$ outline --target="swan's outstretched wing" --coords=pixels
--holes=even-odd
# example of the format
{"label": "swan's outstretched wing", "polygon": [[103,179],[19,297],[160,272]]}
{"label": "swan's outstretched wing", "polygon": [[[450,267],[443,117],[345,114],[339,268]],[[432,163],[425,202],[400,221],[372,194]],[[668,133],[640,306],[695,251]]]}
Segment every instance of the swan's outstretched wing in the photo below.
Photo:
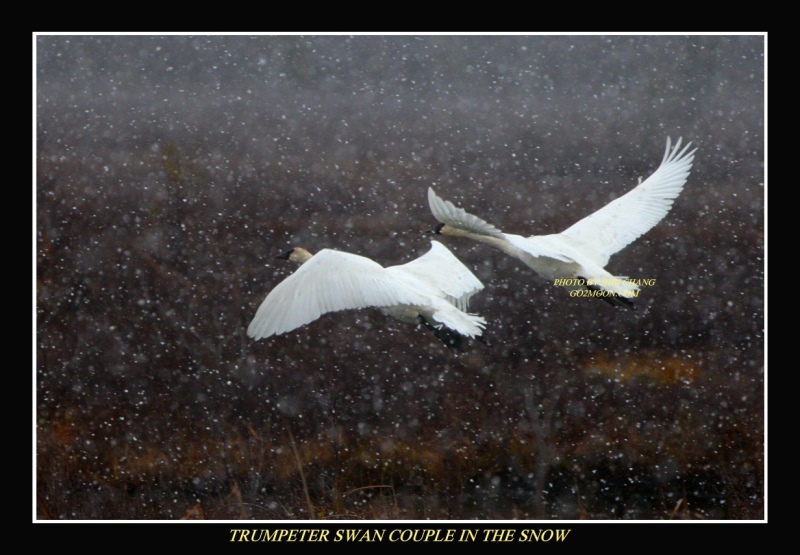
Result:
{"label": "swan's outstretched wing", "polygon": [[248,336],[259,339],[287,332],[309,323],[329,312],[370,307],[386,307],[400,304],[417,305],[425,302],[425,298],[401,283],[376,262],[361,256],[333,250],[324,249],[312,257],[272,290],[260,306],[247,331]]}
{"label": "swan's outstretched wing", "polygon": [[619,251],[653,227],[664,218],[672,206],[674,200],[681,192],[690,172],[696,149],[689,151],[690,143],[680,150],[681,138],[671,150],[669,137],[664,157],[658,169],[644,181],[632,190],[565,230],[560,235],[593,259],[601,267],[606,265],[611,255]]}
{"label": "swan's outstretched wing", "polygon": [[472,214],[467,213],[464,209],[456,207],[452,202],[444,200],[436,195],[436,194],[430,186],[428,192],[428,198],[431,211],[438,221],[456,228],[479,234],[503,238],[503,233],[493,225]]}
{"label": "swan's outstretched wing", "polygon": [[404,273],[411,274],[426,285],[432,293],[446,300],[462,311],[467,311],[468,301],[473,295],[485,287],[481,282],[454,254],[441,243],[434,240],[431,244],[431,249],[424,255],[408,263],[389,267],[385,269],[395,275]]}

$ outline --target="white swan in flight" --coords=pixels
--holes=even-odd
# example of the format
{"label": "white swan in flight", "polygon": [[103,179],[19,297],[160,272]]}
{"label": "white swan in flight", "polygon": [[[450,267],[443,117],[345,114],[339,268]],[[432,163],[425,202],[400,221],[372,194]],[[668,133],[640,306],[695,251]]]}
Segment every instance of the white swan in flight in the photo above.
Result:
{"label": "white swan in flight", "polygon": [[431,330],[447,345],[455,350],[460,349],[461,336],[480,339],[486,322],[483,317],[466,312],[469,298],[484,287],[475,275],[465,266],[440,242],[433,240],[431,248],[426,254],[406,264],[384,267],[366,257],[326,248],[314,255],[302,248],[294,248],[277,257],[300,263],[300,268],[276,286],[267,296],[258,309],[247,331],[248,336],[257,340],[291,331],[315,320],[325,313],[353,309],[376,307],[386,314],[406,323],[420,323]]}
{"label": "white swan in flight", "polygon": [[696,149],[689,151],[690,143],[681,150],[681,138],[672,149],[669,137],[663,159],[656,171],[632,190],[558,234],[523,236],[504,233],[491,224],[438,197],[432,188],[427,189],[429,204],[434,217],[441,223],[432,231],[436,234],[465,237],[489,244],[520,260],[544,277],[571,290],[588,291],[614,305],[634,307],[630,299],[638,294],[638,284],[623,277],[614,276],[604,269],[610,257],[649,230],[664,218],[672,206],[674,200],[681,192],[688,177]]}

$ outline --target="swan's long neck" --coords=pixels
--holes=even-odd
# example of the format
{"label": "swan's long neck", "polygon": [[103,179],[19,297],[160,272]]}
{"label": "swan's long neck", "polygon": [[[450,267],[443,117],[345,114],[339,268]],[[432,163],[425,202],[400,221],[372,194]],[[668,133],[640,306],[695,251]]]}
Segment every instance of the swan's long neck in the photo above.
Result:
{"label": "swan's long neck", "polygon": [[493,246],[510,255],[516,257],[520,256],[517,248],[503,238],[477,233],[448,225],[444,225],[439,229],[439,233],[444,235],[456,237],[462,237],[478,241]]}
{"label": "swan's long neck", "polygon": [[312,258],[313,254],[306,250],[302,248],[297,247],[281,255],[277,256],[277,258],[282,258],[301,265],[305,262]]}

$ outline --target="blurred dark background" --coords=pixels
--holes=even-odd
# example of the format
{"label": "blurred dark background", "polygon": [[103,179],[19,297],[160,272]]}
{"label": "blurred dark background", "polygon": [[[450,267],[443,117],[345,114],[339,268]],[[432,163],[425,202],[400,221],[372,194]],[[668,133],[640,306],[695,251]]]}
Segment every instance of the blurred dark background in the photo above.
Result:
{"label": "blurred dark background", "polygon": [[[38,35],[36,39],[36,519],[166,519],[764,519],[764,291],[764,36],[116,36]],[[512,234],[557,233],[628,190],[658,167],[668,138],[690,141],[699,148],[687,186],[664,221],[611,259],[609,272],[657,281],[641,291],[636,312],[569,295],[499,251],[468,241],[442,240],[487,285],[470,306],[486,318],[488,347],[476,342],[455,356],[425,329],[400,323],[373,309],[330,314],[297,331],[255,342],[244,333],[260,302],[294,268],[272,256],[294,246],[348,250],[392,266],[427,252],[434,220],[426,204],[427,187]]]}

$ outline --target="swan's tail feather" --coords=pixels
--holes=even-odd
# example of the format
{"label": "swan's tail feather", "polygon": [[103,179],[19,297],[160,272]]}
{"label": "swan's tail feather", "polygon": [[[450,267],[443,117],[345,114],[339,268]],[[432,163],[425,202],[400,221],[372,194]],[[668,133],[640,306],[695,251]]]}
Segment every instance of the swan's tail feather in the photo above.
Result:
{"label": "swan's tail feather", "polygon": [[481,335],[486,324],[486,320],[478,315],[449,309],[447,310],[438,310],[431,315],[434,322],[442,324],[460,334],[473,338]]}

